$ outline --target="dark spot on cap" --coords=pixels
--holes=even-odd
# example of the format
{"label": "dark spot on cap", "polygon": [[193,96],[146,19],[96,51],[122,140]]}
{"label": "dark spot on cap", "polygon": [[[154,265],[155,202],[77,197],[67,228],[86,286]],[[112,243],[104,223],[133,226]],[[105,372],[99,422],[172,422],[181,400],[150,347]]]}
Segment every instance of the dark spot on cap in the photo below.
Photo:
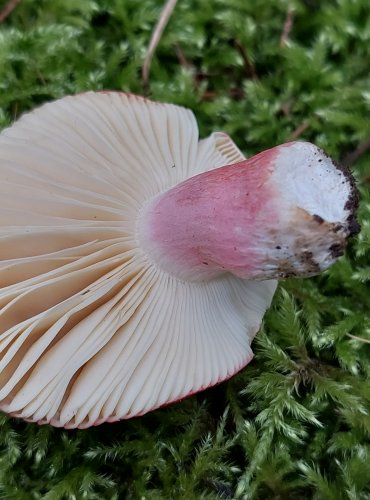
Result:
{"label": "dark spot on cap", "polygon": [[352,189],[351,188],[351,192],[344,207],[346,211],[347,210],[350,211],[352,216],[354,217],[359,205],[359,198],[357,189],[356,187]]}
{"label": "dark spot on cap", "polygon": [[344,248],[342,244],[336,243],[334,244],[332,244],[329,248],[330,253],[332,258],[337,258],[344,254]]}
{"label": "dark spot on cap", "polygon": [[338,224],[333,228],[333,232],[336,233],[340,231],[342,228],[343,230],[343,226],[342,224]]}
{"label": "dark spot on cap", "polygon": [[280,248],[281,250],[281,246],[277,245],[279,246],[274,247],[279,250]]}
{"label": "dark spot on cap", "polygon": [[205,261],[201,262],[205,265],[209,265],[208,262]]}
{"label": "dark spot on cap", "polygon": [[312,252],[307,250],[308,251],[303,251],[300,257],[301,264],[302,264],[308,274],[315,274],[320,272],[321,270],[319,264],[314,260]]}
{"label": "dark spot on cap", "polygon": [[314,213],[313,218],[317,223],[322,224],[324,221],[324,219],[320,216],[316,214],[315,215]]}
{"label": "dark spot on cap", "polygon": [[279,278],[283,279],[292,278],[290,277],[295,277],[297,274],[295,272],[291,271],[287,272],[280,272],[278,275]]}
{"label": "dark spot on cap", "polygon": [[358,234],[360,232],[361,228],[360,224],[357,221],[354,215],[352,217],[350,216],[347,220],[348,224],[349,236],[353,236]]}

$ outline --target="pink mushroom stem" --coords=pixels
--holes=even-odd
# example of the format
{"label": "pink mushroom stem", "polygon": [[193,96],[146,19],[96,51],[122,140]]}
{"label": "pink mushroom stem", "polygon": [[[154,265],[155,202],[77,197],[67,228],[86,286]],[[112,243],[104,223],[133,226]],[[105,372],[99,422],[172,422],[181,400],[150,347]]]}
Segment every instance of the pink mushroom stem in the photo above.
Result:
{"label": "pink mushroom stem", "polygon": [[359,230],[353,216],[357,202],[353,197],[353,180],[348,172],[339,167],[321,150],[310,143],[296,142],[281,145],[263,152],[247,160],[206,172],[189,179],[151,200],[141,212],[138,238],[147,254],[163,269],[181,279],[196,281],[212,279],[226,272],[248,279],[266,279],[313,275],[329,267],[337,257],[343,253],[347,238]]}

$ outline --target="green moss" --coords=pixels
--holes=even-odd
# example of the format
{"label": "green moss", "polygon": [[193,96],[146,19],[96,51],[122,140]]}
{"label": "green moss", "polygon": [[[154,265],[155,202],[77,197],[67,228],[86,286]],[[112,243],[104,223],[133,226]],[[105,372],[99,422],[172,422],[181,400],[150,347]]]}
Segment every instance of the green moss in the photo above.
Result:
{"label": "green moss", "polygon": [[[281,284],[262,330],[254,342],[255,360],[241,373],[229,381],[182,402],[137,419],[81,431],[67,431],[27,424],[2,416],[0,431],[0,496],[5,499],[156,499],[160,498],[205,499],[232,498],[255,499],[368,499],[370,495],[370,345],[356,340],[356,336],[370,339],[370,195],[370,156],[367,152],[353,166],[361,192],[360,218],[363,231],[349,247],[346,256],[321,276],[310,280],[291,280]],[[216,0],[205,2],[185,0],[179,2],[158,48],[152,65],[149,92],[151,98],[182,104],[195,110],[203,135],[218,129],[228,132],[247,155],[297,136],[315,142],[340,159],[370,137],[370,8],[367,0],[297,0],[273,1]],[[24,0],[0,27],[0,128],[9,124],[23,112],[49,100],[89,89],[115,89],[144,93],[141,70],[151,32],[162,7],[162,0]],[[294,9],[292,30],[285,44],[279,43],[288,9]]]}

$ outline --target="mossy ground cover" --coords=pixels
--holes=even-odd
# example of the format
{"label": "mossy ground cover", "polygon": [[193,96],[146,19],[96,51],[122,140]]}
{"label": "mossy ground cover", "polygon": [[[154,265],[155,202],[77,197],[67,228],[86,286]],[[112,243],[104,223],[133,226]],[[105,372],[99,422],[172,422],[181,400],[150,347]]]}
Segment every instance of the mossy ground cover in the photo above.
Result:
{"label": "mossy ground cover", "polygon": [[150,36],[162,7],[162,0],[23,0],[0,26],[0,128],[5,127],[24,112],[44,102],[72,93],[97,89],[111,89],[150,94],[153,99],[177,103],[191,108],[199,120],[202,136],[219,129],[228,132],[247,155],[295,138],[313,141],[336,158],[352,164],[361,194],[359,218],[363,230],[351,243],[345,256],[323,275],[309,280],[289,280],[282,283],[253,347],[256,354],[254,361],[233,379],[182,402],[140,418],[81,431],[68,431],[28,424],[1,416],[0,439],[0,497],[6,499],[216,499],[220,498],[358,500],[370,498],[370,344],[357,339],[370,340],[370,154],[366,152],[370,135],[370,6],[368,0],[227,0],[180,0],[153,59],[148,87],[143,86],[141,71]]}

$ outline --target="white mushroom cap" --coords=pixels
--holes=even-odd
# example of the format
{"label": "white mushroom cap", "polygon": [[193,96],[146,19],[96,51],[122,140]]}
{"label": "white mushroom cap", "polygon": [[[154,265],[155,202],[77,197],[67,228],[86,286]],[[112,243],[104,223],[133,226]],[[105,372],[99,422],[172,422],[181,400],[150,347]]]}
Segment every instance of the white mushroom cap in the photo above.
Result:
{"label": "white mushroom cap", "polygon": [[250,344],[275,291],[276,281],[247,281],[227,273],[210,280],[197,282],[180,280],[156,264],[139,244],[137,236],[138,213],[149,200],[200,172],[244,160],[243,156],[227,135],[218,132],[199,142],[196,120],[190,111],[173,105],[155,103],[128,94],[108,92],[83,94],[58,100],[24,116],[0,136],[0,409],[31,421],[70,428],[89,426],[139,415],[229,378],[252,359]]}

